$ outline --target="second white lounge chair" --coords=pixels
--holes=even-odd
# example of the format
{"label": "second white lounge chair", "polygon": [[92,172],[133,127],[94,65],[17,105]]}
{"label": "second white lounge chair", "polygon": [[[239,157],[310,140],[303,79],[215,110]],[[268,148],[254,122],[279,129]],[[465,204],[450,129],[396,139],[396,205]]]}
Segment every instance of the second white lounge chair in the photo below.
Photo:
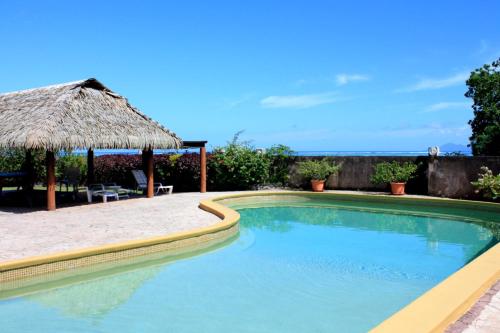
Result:
{"label": "second white lounge chair", "polygon": [[[137,184],[137,185],[136,189],[145,191],[147,188],[147,180],[146,176],[143,171],[144,170],[132,170],[132,173],[134,177]],[[154,183],[155,194],[156,193],[157,194],[161,191],[165,193],[172,194],[173,190],[173,186],[171,185],[162,185],[162,183],[156,182],[158,183]]]}

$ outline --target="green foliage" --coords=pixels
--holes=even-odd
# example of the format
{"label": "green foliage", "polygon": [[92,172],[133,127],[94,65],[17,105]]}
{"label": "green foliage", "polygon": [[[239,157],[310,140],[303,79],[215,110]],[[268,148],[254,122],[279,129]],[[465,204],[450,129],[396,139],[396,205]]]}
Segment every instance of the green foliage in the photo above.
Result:
{"label": "green foliage", "polygon": [[329,176],[333,174],[337,174],[341,168],[341,165],[332,163],[330,160],[326,158],[318,161],[314,160],[309,160],[302,162],[298,162],[298,171],[301,175],[309,180],[326,180]]}
{"label": "green foliage", "polygon": [[[23,149],[0,149],[0,171],[8,172],[13,171],[18,171],[25,170],[27,165],[26,156],[26,151]],[[31,150],[31,163],[33,167],[34,171],[35,181],[44,181],[46,173],[45,168],[45,152],[40,150]]]}
{"label": "green foliage", "polygon": [[56,161],[56,175],[57,179],[62,179],[65,177],[66,173],[69,168],[76,168],[80,170],[80,182],[82,182],[86,179],[87,169],[87,160],[85,156],[75,155],[71,154],[71,152],[67,152],[64,154],[60,154]]}
{"label": "green foliage", "polygon": [[164,182],[168,179],[171,183],[175,172],[174,171],[178,165],[178,160],[184,155],[180,154],[169,154],[167,155],[156,155],[154,164],[155,168],[155,178],[160,180]]}
{"label": "green foliage", "polygon": [[291,150],[288,146],[279,144],[281,145],[275,145],[269,148],[266,152],[265,157],[269,159],[270,164],[269,175],[269,182],[273,184],[277,184],[284,185],[288,183],[289,177],[289,162],[293,154],[293,150]]}
{"label": "green foliage", "polygon": [[382,184],[394,182],[406,182],[415,176],[417,169],[419,165],[411,162],[398,163],[396,160],[391,162],[384,162],[376,164],[374,168],[375,171],[371,178],[371,182],[375,184]]}
{"label": "green foliage", "polygon": [[24,150],[16,149],[0,149],[0,171],[8,172],[9,171],[18,171],[22,169],[24,162],[25,158],[25,154]]}
{"label": "green foliage", "polygon": [[495,200],[500,197],[500,174],[494,175],[492,171],[488,167],[482,166],[480,174],[479,172],[479,177],[477,181],[470,183],[476,188],[476,192],[481,192],[485,198],[489,198]]}
{"label": "green foliage", "polygon": [[247,142],[239,142],[240,131],[234,137],[232,141],[225,146],[216,148],[208,162],[209,175],[210,185],[214,188],[228,190],[248,189],[255,185],[264,183],[269,179],[270,161],[264,154],[255,151],[254,147]]}
{"label": "green foliage", "polygon": [[[31,161],[26,161],[26,150],[22,149],[0,149],[0,171],[15,171],[26,170],[27,163],[31,163],[34,171],[34,182],[44,182],[46,177],[45,156],[45,152],[42,150],[31,150]],[[83,180],[86,176],[87,166],[86,158],[82,156],[72,155],[70,151],[65,154],[58,156],[56,163],[56,176],[59,180],[63,178],[67,169],[71,167],[76,167],[80,169],[80,174]]]}
{"label": "green foliage", "polygon": [[468,90],[464,95],[473,99],[474,119],[468,121],[472,129],[472,135],[470,139],[473,155],[500,155],[500,58],[489,65],[487,64],[471,73],[470,77],[467,81]]}

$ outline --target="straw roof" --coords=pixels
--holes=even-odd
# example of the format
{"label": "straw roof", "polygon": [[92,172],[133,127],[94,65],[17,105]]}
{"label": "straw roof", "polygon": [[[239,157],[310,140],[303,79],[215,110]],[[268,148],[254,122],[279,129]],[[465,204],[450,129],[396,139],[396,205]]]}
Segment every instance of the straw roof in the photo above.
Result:
{"label": "straw roof", "polygon": [[19,148],[56,150],[82,148],[121,149],[142,149],[150,147],[154,149],[160,149],[181,148],[182,140],[175,134],[142,113],[128,103],[127,99],[111,91],[95,79],[91,79],[32,89],[0,94],[0,148]]}

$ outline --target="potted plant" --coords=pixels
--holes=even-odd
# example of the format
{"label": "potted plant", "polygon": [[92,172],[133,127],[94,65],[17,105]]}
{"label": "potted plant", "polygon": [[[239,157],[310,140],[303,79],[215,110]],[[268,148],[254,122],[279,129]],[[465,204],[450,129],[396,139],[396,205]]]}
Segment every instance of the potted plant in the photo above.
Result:
{"label": "potted plant", "polygon": [[392,163],[386,162],[379,163],[374,166],[375,171],[371,178],[372,183],[379,184],[390,183],[391,187],[391,191],[393,195],[405,195],[405,186],[407,181],[415,176],[418,165],[414,163],[410,162],[399,163],[395,161],[390,162]]}
{"label": "potted plant", "polygon": [[309,160],[302,162],[298,162],[298,171],[300,174],[311,182],[312,190],[315,192],[323,192],[326,179],[331,175],[339,172],[341,165],[333,163],[326,158],[318,161],[314,160]]}

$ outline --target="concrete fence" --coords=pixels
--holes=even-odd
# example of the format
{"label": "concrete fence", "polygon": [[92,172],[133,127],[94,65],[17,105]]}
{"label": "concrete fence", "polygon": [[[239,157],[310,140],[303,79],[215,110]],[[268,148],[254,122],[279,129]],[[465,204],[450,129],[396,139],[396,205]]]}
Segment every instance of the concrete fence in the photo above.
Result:
{"label": "concrete fence", "polygon": [[[388,185],[374,185],[369,181],[374,171],[374,167],[377,163],[394,161],[419,163],[416,177],[408,182],[406,192],[414,194],[427,194],[433,196],[438,196],[454,198],[478,198],[470,182],[477,180],[481,166],[487,166],[495,173],[500,173],[500,156],[490,157],[446,157],[433,158],[425,156],[413,157],[389,156],[337,156],[328,158],[335,163],[342,163],[342,168],[338,175],[329,177],[326,184],[327,188],[346,190],[357,190],[380,191],[388,190]],[[318,160],[325,157],[295,157],[290,165],[290,187],[306,187],[310,185],[297,173],[297,162],[309,159]]]}

